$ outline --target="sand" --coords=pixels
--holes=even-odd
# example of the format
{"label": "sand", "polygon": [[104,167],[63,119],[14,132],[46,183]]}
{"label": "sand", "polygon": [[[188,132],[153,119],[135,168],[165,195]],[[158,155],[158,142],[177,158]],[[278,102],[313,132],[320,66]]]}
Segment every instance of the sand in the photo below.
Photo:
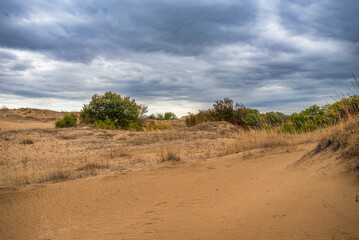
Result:
{"label": "sand", "polygon": [[[22,117],[13,123],[4,117],[1,121],[8,121],[8,127],[3,127],[0,142],[7,149],[1,149],[2,159],[7,159],[0,167],[3,183],[0,187],[0,239],[182,239],[359,239],[359,203],[354,200],[359,191],[359,178],[352,174],[345,174],[336,153],[328,151],[312,155],[305,155],[317,146],[314,142],[288,146],[261,148],[233,154],[227,151],[226,157],[218,148],[225,147],[230,141],[224,128],[213,136],[211,125],[205,125],[208,129],[190,129],[180,133],[181,129],[162,136],[165,142],[171,143],[175,150],[184,149],[195,154],[182,154],[180,162],[158,162],[152,152],[163,145],[156,142],[154,136],[128,132],[95,130],[86,128],[59,130],[53,129],[53,121],[25,121]],[[60,182],[48,181],[41,183],[30,183],[23,186],[14,185],[7,172],[25,174],[38,165],[45,160],[44,170],[53,171],[52,159],[62,156],[77,172],[78,153],[81,149],[95,161],[106,161],[112,167],[116,161],[120,165],[127,161],[126,170],[115,168],[105,170]],[[128,155],[112,153],[100,148],[100,143],[105,143],[115,149],[126,145]],[[35,143],[28,145],[18,143],[25,137],[31,137]],[[16,154],[26,156],[17,160]],[[35,163],[36,156],[41,156]],[[52,154],[47,153],[54,149]]]}
{"label": "sand", "polygon": [[355,195],[359,189],[358,180],[352,176],[327,174],[323,171],[307,168],[293,169],[286,167],[311,149],[313,145],[307,145],[289,153],[279,148],[265,153],[259,151],[244,159],[238,154],[191,163],[167,163],[156,169],[132,172],[125,174],[115,173],[53,184],[32,185],[16,190],[3,189],[0,194],[0,239],[359,239],[359,204],[355,202]]}

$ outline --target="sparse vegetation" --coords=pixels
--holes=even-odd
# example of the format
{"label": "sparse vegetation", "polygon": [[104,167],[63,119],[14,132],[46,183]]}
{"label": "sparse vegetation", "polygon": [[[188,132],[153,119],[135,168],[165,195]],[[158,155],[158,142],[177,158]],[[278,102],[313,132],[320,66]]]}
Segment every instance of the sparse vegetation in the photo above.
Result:
{"label": "sparse vegetation", "polygon": [[102,169],[108,169],[111,167],[107,164],[95,163],[88,163],[82,166],[77,168],[76,171],[91,171],[91,172],[95,170]]}
{"label": "sparse vegetation", "polygon": [[173,151],[173,149],[169,147],[167,147],[164,151],[162,148],[161,152],[161,156],[160,163],[169,161],[172,162],[177,162],[181,161],[181,159],[180,154],[177,153]]}
{"label": "sparse vegetation", "polygon": [[34,144],[34,143],[33,139],[29,138],[25,138],[23,139],[22,139],[20,143],[25,145],[30,144]]}

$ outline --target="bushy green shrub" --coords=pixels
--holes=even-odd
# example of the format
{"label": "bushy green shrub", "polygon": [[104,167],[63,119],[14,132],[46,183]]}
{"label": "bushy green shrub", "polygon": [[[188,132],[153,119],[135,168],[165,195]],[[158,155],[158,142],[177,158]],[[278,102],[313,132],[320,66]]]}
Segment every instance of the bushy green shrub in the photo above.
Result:
{"label": "bushy green shrub", "polygon": [[330,122],[325,114],[325,113],[324,109],[316,105],[314,105],[297,114],[298,113],[293,113],[289,118],[293,125],[293,126],[297,132],[308,132],[328,126]]}
{"label": "bushy green shrub", "polygon": [[263,118],[259,113],[258,111],[256,112],[250,112],[246,117],[245,122],[247,126],[255,128],[262,128],[263,126],[264,119]]}
{"label": "bushy green shrub", "polygon": [[352,96],[343,98],[330,105],[326,105],[323,107],[326,112],[326,114],[330,119],[331,121],[336,123],[342,119],[347,119],[349,115],[355,115],[359,113],[359,95],[354,95]]}
{"label": "bushy green shrub", "polygon": [[259,113],[259,111],[255,109],[249,109],[249,112],[245,120],[247,126],[254,128],[271,128],[281,126],[281,125],[289,120],[289,116],[279,112],[268,112],[263,114]]}
{"label": "bushy green shrub", "polygon": [[278,129],[278,132],[281,133],[292,133],[292,134],[296,133],[296,129],[294,128],[293,123],[289,121],[290,122],[286,122],[281,125]]}
{"label": "bushy green shrub", "polygon": [[96,128],[109,129],[116,129],[116,125],[115,124],[112,120],[108,119],[104,121],[100,120],[95,121],[94,125],[95,125]]}
{"label": "bushy green shrub", "polygon": [[205,122],[216,121],[216,119],[213,110],[209,109],[210,110],[201,110],[197,113],[199,114],[194,114],[190,113],[189,116],[186,117],[186,126],[190,127]]}
{"label": "bushy green shrub", "polygon": [[141,121],[141,117],[148,108],[144,105],[140,105],[136,103],[134,99],[130,100],[130,97],[122,97],[115,93],[107,92],[103,95],[96,94],[92,96],[92,100],[89,104],[85,104],[80,114],[80,119],[82,123],[89,124],[94,124],[100,127],[113,127],[112,124],[117,128],[119,127],[124,129],[128,128],[130,123],[139,123]]}
{"label": "bushy green shrub", "polygon": [[289,120],[289,116],[284,114],[280,112],[268,112],[264,114],[263,113],[264,122],[272,126],[279,126],[283,123],[287,122]]}
{"label": "bushy green shrub", "polygon": [[58,128],[72,127],[76,127],[77,125],[77,116],[73,113],[69,114],[65,114],[65,116],[61,119],[57,121],[56,120],[55,126]]}

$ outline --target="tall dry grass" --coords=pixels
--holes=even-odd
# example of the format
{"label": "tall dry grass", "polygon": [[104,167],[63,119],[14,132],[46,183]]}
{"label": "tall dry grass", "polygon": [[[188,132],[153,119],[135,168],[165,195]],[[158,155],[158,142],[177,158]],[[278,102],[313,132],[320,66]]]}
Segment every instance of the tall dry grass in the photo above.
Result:
{"label": "tall dry grass", "polygon": [[273,148],[287,146],[297,146],[301,144],[316,143],[332,135],[336,132],[343,127],[343,124],[338,124],[338,125],[323,129],[312,132],[302,133],[287,133],[278,131],[278,129],[266,130],[253,130],[249,132],[241,131],[232,134],[233,141],[223,148],[222,155],[227,155],[246,151],[256,149],[269,148]]}

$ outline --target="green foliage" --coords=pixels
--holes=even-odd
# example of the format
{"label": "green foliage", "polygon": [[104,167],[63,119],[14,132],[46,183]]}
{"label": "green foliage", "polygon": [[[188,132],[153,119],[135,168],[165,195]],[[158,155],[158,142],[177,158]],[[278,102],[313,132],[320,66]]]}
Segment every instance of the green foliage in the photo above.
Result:
{"label": "green foliage", "polygon": [[170,112],[166,112],[164,115],[164,119],[167,120],[173,120],[177,119],[177,117],[174,113]]}
{"label": "green foliage", "polygon": [[245,120],[247,126],[254,128],[270,128],[277,127],[281,125],[289,120],[289,116],[279,112],[268,112],[264,114],[260,114],[258,110],[254,109],[249,109],[249,112]]}
{"label": "green foliage", "polygon": [[94,125],[95,125],[96,128],[109,129],[115,129],[117,128],[115,124],[112,120],[108,119],[104,121],[100,120],[95,121]]}
{"label": "green foliage", "polygon": [[144,131],[142,127],[137,123],[129,123],[129,125],[128,129],[132,131]]}
{"label": "green foliage", "polygon": [[[327,115],[324,107],[322,108],[316,105],[313,105],[299,113],[294,113],[289,116],[289,120],[282,122],[280,127],[281,131],[286,132],[292,133],[297,132],[299,133],[304,132],[308,132],[323,128],[331,125],[332,123],[329,116]],[[285,120],[285,118],[281,119],[283,120],[279,120],[279,122]]]}
{"label": "green foliage", "polygon": [[281,125],[279,129],[279,132],[290,133],[294,134],[295,132],[296,134],[296,130],[292,122],[288,121],[290,122],[286,122]]}
{"label": "green foliage", "polygon": [[156,114],[152,114],[147,117],[148,119],[157,120],[173,120],[177,119],[177,117],[174,113],[170,112],[166,112],[165,114],[158,113]]}
{"label": "green foliage", "polygon": [[88,105],[84,105],[82,111],[80,113],[80,123],[83,124],[90,124],[95,122],[96,121],[94,117],[94,114],[92,114],[89,106]]}
{"label": "green foliage", "polygon": [[151,122],[147,122],[144,126],[145,129],[149,131],[159,130],[163,130],[170,129],[172,128],[170,124],[166,123],[161,123]]}
{"label": "green foliage", "polygon": [[130,123],[139,123],[141,119],[140,118],[147,110],[147,106],[141,105],[136,104],[135,100],[130,100],[130,97],[122,97],[115,93],[107,92],[103,95],[94,94],[90,103],[84,106],[80,114],[81,122],[87,124],[95,124],[95,126],[104,127],[113,127],[112,124],[116,128],[120,127],[124,129],[128,128]]}
{"label": "green foliage", "polygon": [[193,126],[200,123],[204,122],[215,121],[226,121],[238,126],[242,126],[242,127],[246,125],[245,120],[250,110],[241,104],[234,103],[232,99],[224,98],[223,100],[219,100],[214,103],[212,109],[204,110],[201,111],[197,114],[190,114],[186,119],[186,126]]}
{"label": "green foliage", "polygon": [[69,114],[65,114],[65,116],[61,119],[57,121],[56,120],[55,126],[58,128],[72,127],[76,127],[77,125],[77,116],[73,113]]}
{"label": "green foliage", "polygon": [[342,119],[347,119],[349,115],[354,115],[359,113],[359,95],[355,95],[345,98],[343,98],[330,105],[323,106],[328,116],[330,116],[333,122],[337,122],[341,120]]}
{"label": "green foliage", "polygon": [[186,117],[186,126],[190,127],[193,126],[194,126],[203,122],[218,121],[216,118],[215,114],[213,110],[209,109],[210,110],[201,110],[196,114],[189,113],[189,115],[190,116]]}
{"label": "green foliage", "polygon": [[256,112],[250,112],[246,117],[245,121],[246,125],[252,127],[257,128],[261,128],[263,127],[263,123],[264,119],[263,119],[262,115],[260,115],[258,111]]}
{"label": "green foliage", "polygon": [[282,113],[278,112],[268,112],[264,114],[263,115],[264,121],[272,126],[279,126],[283,123],[287,122],[289,120],[289,116],[286,115]]}

